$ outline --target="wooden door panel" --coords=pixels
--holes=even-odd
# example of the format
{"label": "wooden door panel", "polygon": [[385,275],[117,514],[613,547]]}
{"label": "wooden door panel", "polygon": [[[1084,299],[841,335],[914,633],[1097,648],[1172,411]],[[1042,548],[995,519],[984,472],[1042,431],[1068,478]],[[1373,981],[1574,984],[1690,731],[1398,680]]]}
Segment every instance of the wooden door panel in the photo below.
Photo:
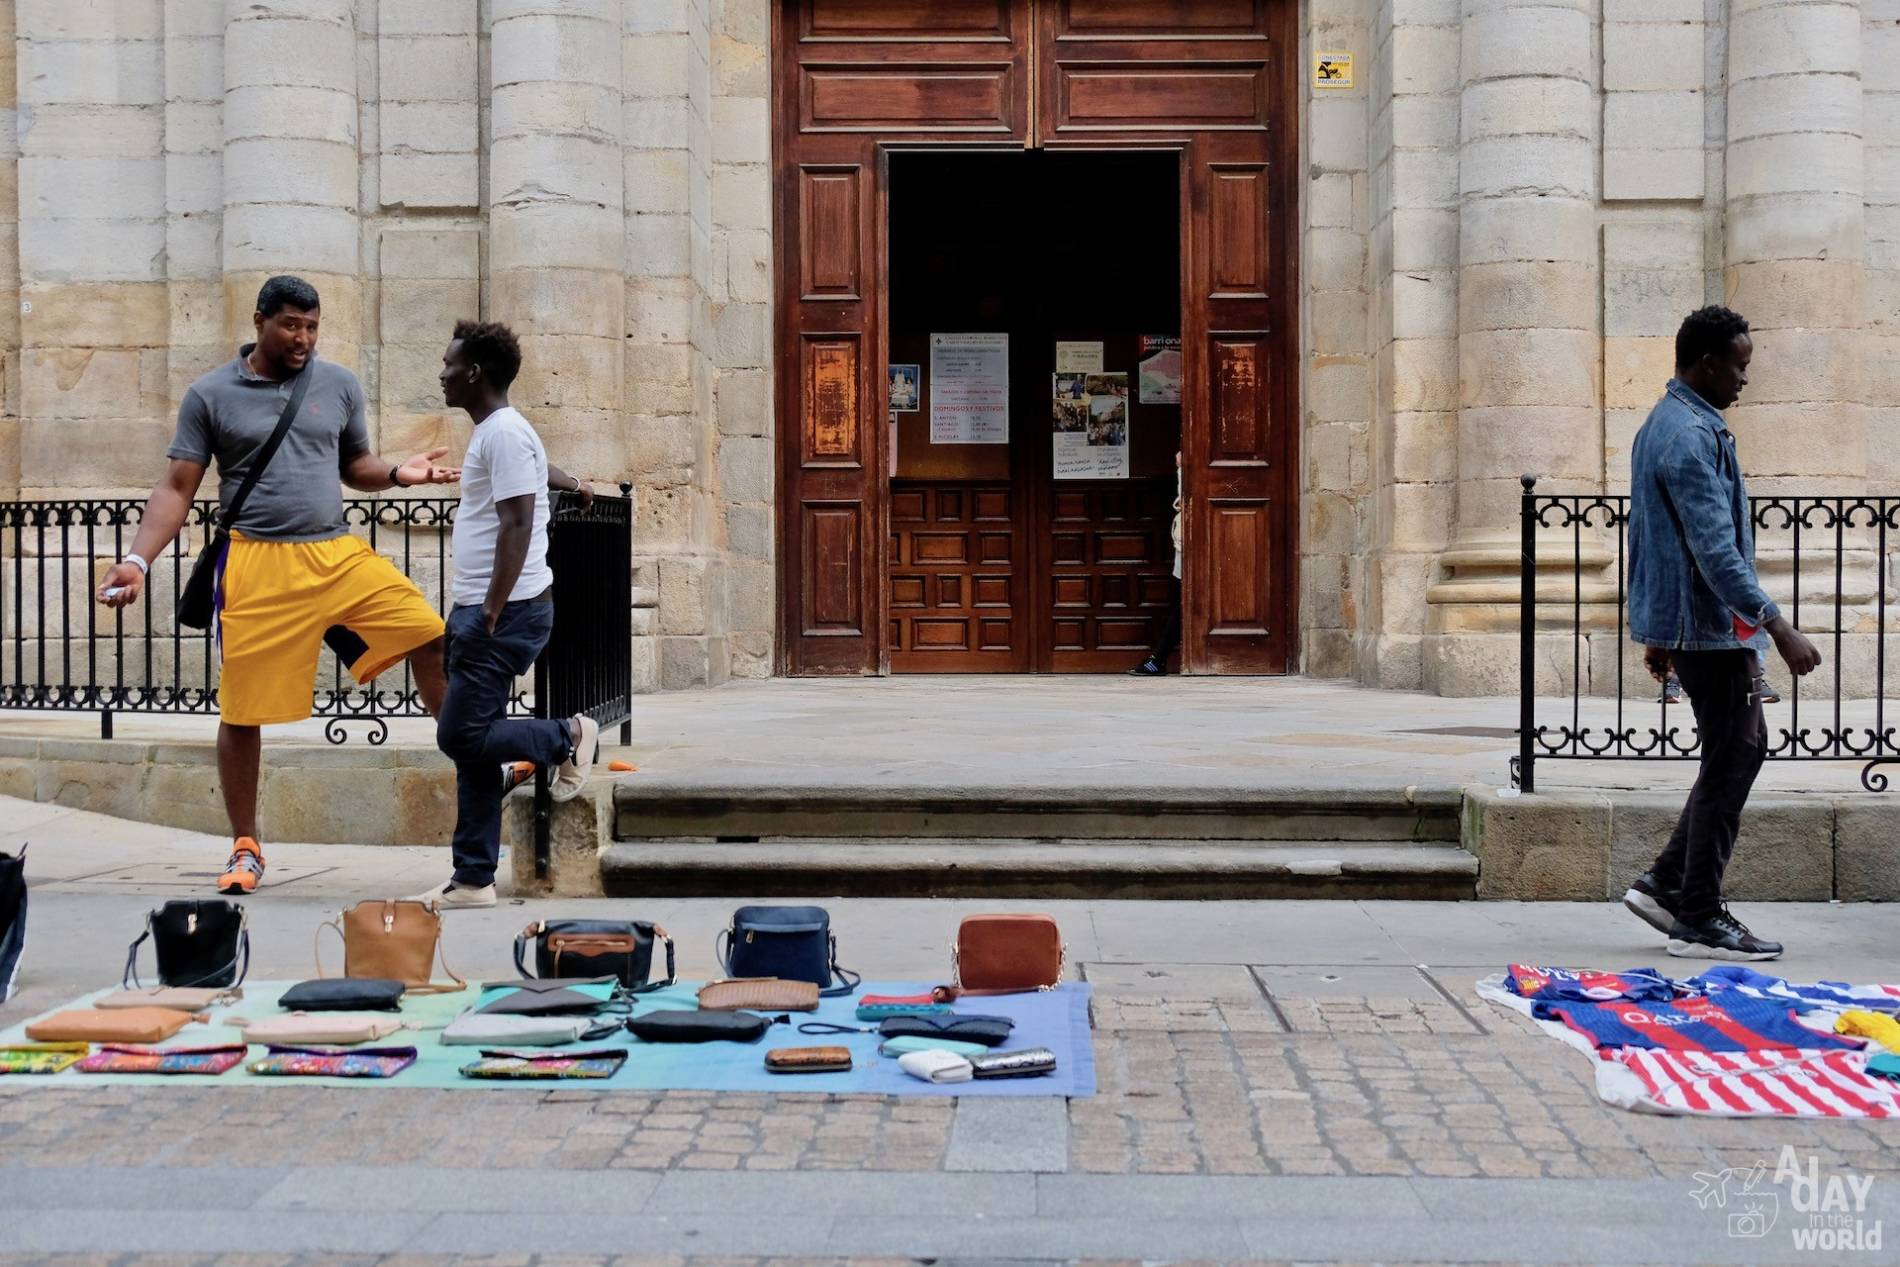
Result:
{"label": "wooden door panel", "polygon": [[1166,131],[1253,128],[1265,126],[1268,94],[1264,63],[1238,64],[1127,65],[1059,62],[1055,68],[1056,94],[1055,135],[1087,131]]}
{"label": "wooden door panel", "polygon": [[862,165],[844,166],[803,165],[799,170],[798,253],[801,265],[801,298],[806,302],[850,302],[860,300],[863,283],[860,223],[864,214],[864,196],[867,188]]}
{"label": "wooden door panel", "polygon": [[1180,39],[1214,36],[1249,36],[1264,30],[1267,0],[1140,0],[1139,4],[1122,0],[1056,0],[1054,29],[1056,38],[1125,38]]}
{"label": "wooden door panel", "polygon": [[1210,299],[1267,300],[1271,251],[1267,233],[1269,193],[1266,164],[1212,166],[1209,175],[1208,233],[1211,277]]}
{"label": "wooden door panel", "polygon": [[811,0],[803,9],[801,31],[806,39],[864,39],[965,40],[977,38],[1010,38],[1011,0],[935,0],[923,5],[914,0]]}
{"label": "wooden door panel", "polygon": [[1013,485],[986,486],[946,481],[906,481],[892,485],[890,579],[888,589],[890,656],[893,672],[1020,672],[1029,669],[1028,629],[1018,613],[1025,582],[1020,515]]}
{"label": "wooden door panel", "polygon": [[1142,480],[1060,484],[1050,498],[1048,558],[1052,569],[1048,623],[1053,672],[1117,672],[1133,667],[1153,643],[1171,602],[1170,577],[1173,554],[1168,528],[1173,513],[1171,480]]}
{"label": "wooden door panel", "polygon": [[807,65],[802,69],[800,124],[804,132],[872,132],[886,135],[964,133],[1014,134],[1018,127],[1018,96],[1013,65]]}

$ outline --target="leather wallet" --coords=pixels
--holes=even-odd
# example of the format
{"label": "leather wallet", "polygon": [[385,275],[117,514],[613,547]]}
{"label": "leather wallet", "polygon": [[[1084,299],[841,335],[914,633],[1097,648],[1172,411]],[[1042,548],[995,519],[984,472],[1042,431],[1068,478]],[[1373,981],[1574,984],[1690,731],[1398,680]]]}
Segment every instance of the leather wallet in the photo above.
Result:
{"label": "leather wallet", "polygon": [[[570,1016],[592,1016],[609,1007],[621,987],[616,977],[603,976],[589,979],[530,979],[486,985],[483,996],[474,1010],[487,1015],[543,1017]],[[624,1014],[626,1005],[618,1009]]]}
{"label": "leather wallet", "polygon": [[629,1031],[644,1042],[667,1043],[718,1041],[754,1042],[762,1037],[772,1024],[789,1020],[789,1015],[772,1018],[749,1012],[708,1012],[680,1009],[662,1009],[636,1016],[625,1022]]}
{"label": "leather wallet", "polygon": [[401,981],[385,978],[311,979],[291,986],[279,999],[279,1006],[289,1011],[310,1012],[333,1011],[398,1011],[406,988]]}
{"label": "leather wallet", "polygon": [[880,1021],[898,1016],[950,1014],[953,1010],[948,1003],[872,1003],[860,1001],[856,1009],[856,1019],[864,1021]]}
{"label": "leather wallet", "polygon": [[899,1068],[908,1075],[936,1084],[943,1084],[969,1081],[973,1076],[973,1064],[970,1058],[941,1050],[925,1050],[905,1054],[898,1059]]}
{"label": "leather wallet", "polygon": [[771,1012],[812,1012],[817,1010],[820,996],[819,987],[812,982],[774,978],[731,978],[709,982],[700,988],[696,997],[699,1008],[706,1011],[753,1010]]}
{"label": "leather wallet", "polygon": [[991,1052],[970,1059],[973,1075],[976,1079],[1037,1076],[1053,1072],[1056,1067],[1056,1057],[1046,1048],[1030,1048],[1006,1052]]}
{"label": "leather wallet", "polygon": [[909,1015],[890,1018],[880,1022],[879,1031],[884,1038],[916,1037],[974,1042],[993,1048],[1005,1042],[1013,1028],[1013,1020],[1000,1016],[957,1014],[939,1015]]}
{"label": "leather wallet", "polygon": [[158,1043],[170,1038],[186,1025],[201,1018],[190,1013],[148,1006],[105,1010],[89,1009],[60,1012],[28,1024],[25,1028],[26,1038],[38,1042],[89,1042],[105,1044],[126,1043]]}
{"label": "leather wallet", "polygon": [[850,1051],[841,1045],[771,1049],[766,1053],[764,1061],[767,1070],[776,1073],[819,1073],[848,1071],[853,1067]]}
{"label": "leather wallet", "polygon": [[116,1010],[137,1007],[155,1007],[194,1013],[231,1003],[242,998],[242,987],[164,987],[160,986],[118,990],[94,1000],[93,1005],[97,1009]]}
{"label": "leather wallet", "polygon": [[971,1057],[987,1053],[990,1049],[978,1043],[917,1037],[900,1037],[887,1039],[880,1043],[879,1052],[883,1056],[897,1058],[916,1052],[941,1051],[960,1056]]}

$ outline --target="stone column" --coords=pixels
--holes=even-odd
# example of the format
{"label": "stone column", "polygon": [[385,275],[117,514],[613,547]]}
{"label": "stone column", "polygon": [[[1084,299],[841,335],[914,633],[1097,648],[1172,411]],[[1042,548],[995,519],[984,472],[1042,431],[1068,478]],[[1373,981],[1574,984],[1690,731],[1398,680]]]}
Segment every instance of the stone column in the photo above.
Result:
{"label": "stone column", "polygon": [[493,0],[491,42],[491,139],[489,156],[490,312],[520,335],[525,364],[511,399],[534,421],[554,462],[572,471],[604,479],[619,479],[627,466],[622,400],[625,288],[623,268],[622,63],[621,0]]}
{"label": "stone column", "polygon": [[[1545,492],[1595,492],[1601,488],[1603,462],[1595,147],[1597,112],[1592,0],[1464,0],[1461,53],[1460,138],[1458,486],[1455,539],[1440,557],[1446,576],[1430,590],[1424,670],[1425,688],[1447,695],[1505,694],[1517,689],[1520,475],[1534,472]],[[1614,556],[1586,534],[1586,620],[1614,622],[1614,585],[1600,570]],[[1554,597],[1573,592],[1572,537],[1567,529],[1539,546],[1540,588]],[[1547,689],[1559,685],[1554,658]]]}
{"label": "stone column", "polygon": [[227,0],[224,32],[223,269],[226,331],[233,341],[248,338],[257,289],[271,274],[296,273],[316,286],[322,298],[323,325],[320,355],[356,369],[362,340],[359,231],[359,181],[357,55],[353,0]]}
{"label": "stone column", "polygon": [[[1725,290],[1730,305],[1750,320],[1755,350],[1747,388],[1728,416],[1753,494],[1861,492],[1869,468],[1861,350],[1865,273],[1861,4],[1853,0],[1735,0],[1730,5]],[[1812,632],[1833,630],[1832,532],[1803,536],[1801,623]],[[1788,533],[1764,532],[1757,543],[1764,585],[1784,605],[1793,594],[1793,541]],[[1873,598],[1873,555],[1865,550],[1852,556],[1843,587],[1851,604]],[[1870,643],[1855,656],[1871,662]]]}

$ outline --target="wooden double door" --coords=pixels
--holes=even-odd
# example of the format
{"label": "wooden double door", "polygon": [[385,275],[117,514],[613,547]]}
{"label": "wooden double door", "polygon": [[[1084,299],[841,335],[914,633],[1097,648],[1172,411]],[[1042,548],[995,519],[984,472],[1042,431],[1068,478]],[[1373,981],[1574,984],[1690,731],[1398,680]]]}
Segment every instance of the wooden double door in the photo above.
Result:
{"label": "wooden double door", "polygon": [[[896,353],[891,315],[890,171],[913,151],[1157,152],[1172,156],[1183,387],[1177,422],[1185,500],[1182,667],[1192,673],[1282,673],[1292,665],[1295,644],[1295,229],[1293,218],[1295,5],[1280,0],[775,0],[774,90],[778,319],[780,672],[797,675],[872,674],[925,666],[911,655],[938,637],[944,651],[991,648],[1001,669],[1102,669],[1129,663],[1160,617],[1172,551],[1165,540],[1172,481],[1154,473],[1124,481],[1037,488],[1018,464],[986,478],[895,478],[885,366],[919,359]],[[1040,235],[1062,232],[1041,209],[998,204],[973,185],[960,210],[1020,234],[1022,251],[1033,258]],[[1048,445],[1047,389],[1012,412],[1012,433]],[[1085,213],[1114,217],[1112,200]]]}

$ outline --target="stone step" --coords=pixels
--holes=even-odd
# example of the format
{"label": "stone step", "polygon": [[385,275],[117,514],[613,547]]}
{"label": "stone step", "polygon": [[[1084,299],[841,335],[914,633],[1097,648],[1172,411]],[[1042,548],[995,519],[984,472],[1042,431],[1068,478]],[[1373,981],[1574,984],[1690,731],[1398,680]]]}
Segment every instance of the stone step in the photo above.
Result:
{"label": "stone step", "polygon": [[1456,900],[1474,898],[1480,861],[1457,845],[1311,841],[1051,841],[1016,839],[828,840],[806,838],[765,842],[619,841],[604,848],[599,859],[604,892],[616,896],[797,895],[1036,898],[1378,898]]}
{"label": "stone step", "polygon": [[748,843],[782,839],[1202,841],[1264,841],[1457,842],[1460,838],[1461,790],[1403,788],[1386,791],[1201,789],[1176,787],[1100,789],[940,787],[697,789],[625,781],[615,787],[613,835],[616,840],[694,840]]}

